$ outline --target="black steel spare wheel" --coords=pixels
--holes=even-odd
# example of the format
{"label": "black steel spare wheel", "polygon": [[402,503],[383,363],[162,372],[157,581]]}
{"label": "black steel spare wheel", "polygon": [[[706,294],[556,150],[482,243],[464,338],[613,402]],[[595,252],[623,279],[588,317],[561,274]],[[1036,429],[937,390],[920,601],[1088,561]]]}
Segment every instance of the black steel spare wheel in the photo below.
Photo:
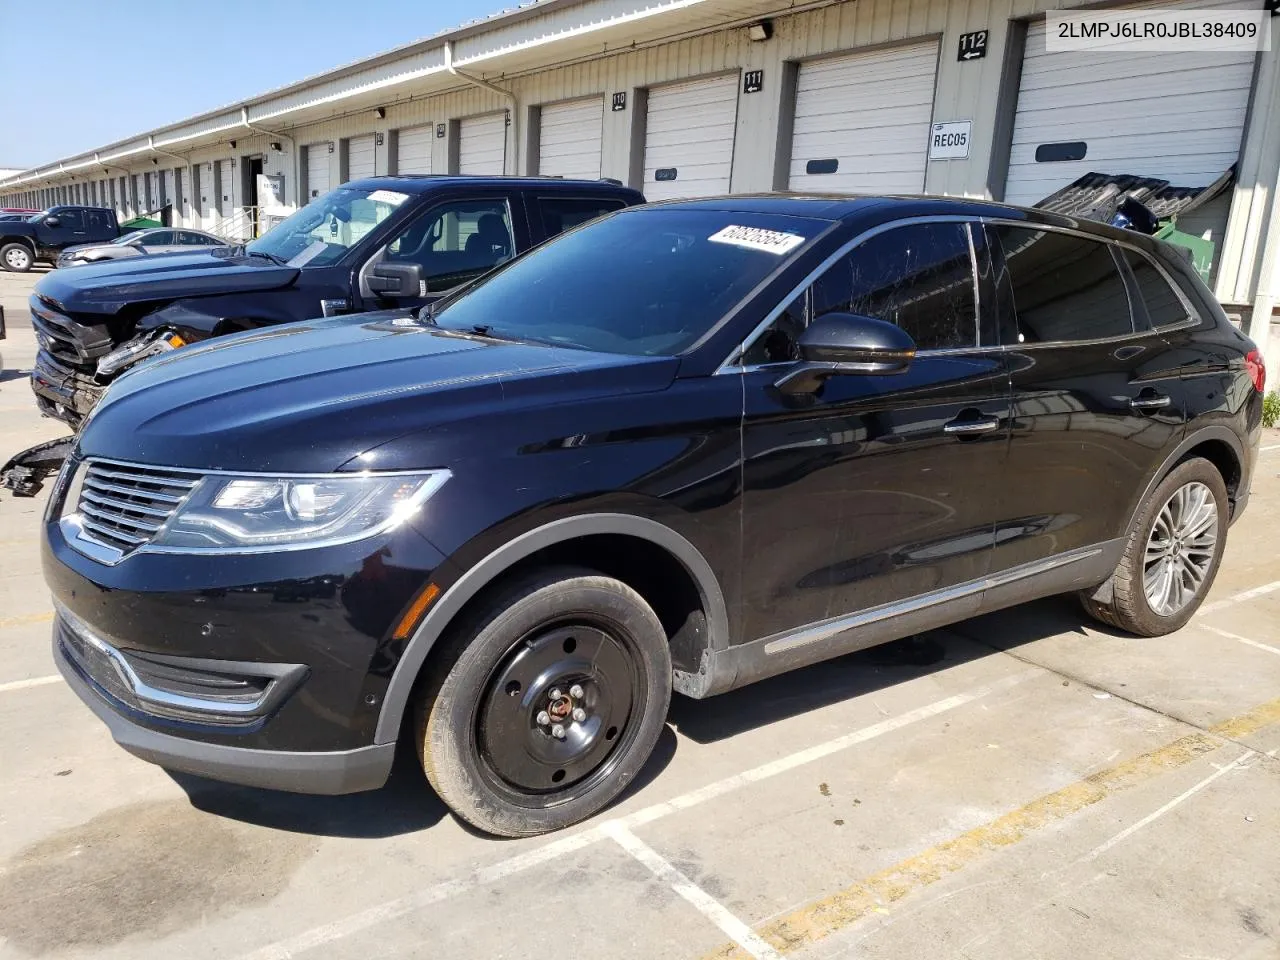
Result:
{"label": "black steel spare wheel", "polygon": [[437,792],[457,815],[487,832],[513,837],[536,834],[574,824],[603,808],[634,778],[652,751],[663,726],[671,694],[671,665],[665,632],[649,604],[627,585],[589,570],[563,567],[535,571],[512,579],[478,598],[471,614],[455,626],[437,657],[435,650],[418,702],[418,736],[424,770]]}
{"label": "black steel spare wheel", "polygon": [[600,626],[577,623],[554,625],[521,639],[490,679],[486,697],[478,713],[476,731],[481,756],[498,789],[509,792],[514,802],[542,806],[541,795],[556,794],[559,803],[591,787],[593,782],[608,776],[617,748],[633,739],[634,728],[630,723],[633,705],[644,693],[638,689],[637,652],[629,642]]}

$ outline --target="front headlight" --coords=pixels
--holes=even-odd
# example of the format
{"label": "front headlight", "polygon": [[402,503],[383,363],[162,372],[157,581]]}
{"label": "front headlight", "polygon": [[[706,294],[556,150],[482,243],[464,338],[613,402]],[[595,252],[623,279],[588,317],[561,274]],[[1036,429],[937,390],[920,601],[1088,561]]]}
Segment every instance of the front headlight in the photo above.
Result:
{"label": "front headlight", "polygon": [[373,474],[278,477],[211,475],[199,484],[151,542],[157,547],[218,550],[239,549],[255,552],[345,543],[387,532],[413,516],[423,504],[451,475],[445,470],[408,474]]}

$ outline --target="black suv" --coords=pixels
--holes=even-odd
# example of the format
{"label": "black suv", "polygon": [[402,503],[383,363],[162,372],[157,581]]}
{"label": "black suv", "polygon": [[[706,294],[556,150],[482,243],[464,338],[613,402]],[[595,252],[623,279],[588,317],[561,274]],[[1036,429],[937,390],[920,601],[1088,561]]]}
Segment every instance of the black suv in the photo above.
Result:
{"label": "black suv", "polygon": [[459,816],[493,834],[524,835],[566,826],[601,809],[636,776],[659,736],[673,689],[694,698],[1035,597],[1076,591],[1091,615],[1140,635],[1162,635],[1185,624],[1214,580],[1231,522],[1245,507],[1259,434],[1264,373],[1259,358],[1178,252],[1139,234],[1000,205],[935,199],[733,198],[632,208],[580,228],[517,259],[430,311],[323,320],[234,336],[145,364],[116,382],[88,422],[50,498],[43,565],[56,602],[55,657],[67,680],[129,751],[169,767],[232,781],[298,791],[349,792],[383,784],[400,733],[415,737],[427,778]]}
{"label": "black suv", "polygon": [[36,284],[29,308],[40,346],[30,383],[42,412],[77,427],[116,375],[151,356],[226,333],[318,317],[391,307],[412,308],[429,302],[543,240],[601,214],[645,201],[642,194],[611,182],[528,178],[438,176],[430,177],[380,177],[352,181],[315,200],[259,238],[242,246],[103,263],[47,275]]}

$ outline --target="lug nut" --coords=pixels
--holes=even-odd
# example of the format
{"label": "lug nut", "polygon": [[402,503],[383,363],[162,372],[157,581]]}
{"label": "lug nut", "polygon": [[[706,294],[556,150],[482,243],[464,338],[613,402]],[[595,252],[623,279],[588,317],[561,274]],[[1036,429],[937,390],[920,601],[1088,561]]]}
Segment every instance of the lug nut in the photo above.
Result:
{"label": "lug nut", "polygon": [[551,700],[557,700],[561,699],[563,695],[561,690],[558,688],[554,688],[550,691],[549,696]]}
{"label": "lug nut", "polygon": [[539,712],[536,717],[536,722],[543,727],[550,723],[550,717],[548,712],[544,710]]}
{"label": "lug nut", "polygon": [[582,699],[584,696],[584,690],[580,685],[576,684],[570,688],[570,696],[576,699]]}
{"label": "lug nut", "polygon": [[555,724],[551,730],[552,735],[557,739],[564,739],[566,735],[564,726],[560,724]]}
{"label": "lug nut", "polygon": [[573,709],[572,716],[574,721],[579,722],[585,721],[587,715],[585,710],[580,707]]}

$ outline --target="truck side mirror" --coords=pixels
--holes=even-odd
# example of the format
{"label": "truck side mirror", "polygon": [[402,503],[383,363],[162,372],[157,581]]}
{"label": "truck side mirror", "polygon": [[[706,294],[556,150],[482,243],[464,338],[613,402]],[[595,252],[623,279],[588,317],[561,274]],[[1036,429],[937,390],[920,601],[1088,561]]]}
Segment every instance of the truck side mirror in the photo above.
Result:
{"label": "truck side mirror", "polygon": [[390,263],[384,262],[373,267],[367,279],[369,289],[379,296],[389,298],[416,298],[423,294],[424,285],[423,268],[419,263]]}
{"label": "truck side mirror", "polygon": [[46,226],[55,228],[61,225],[60,219],[56,216],[50,215],[52,216],[47,217],[44,222]]}

